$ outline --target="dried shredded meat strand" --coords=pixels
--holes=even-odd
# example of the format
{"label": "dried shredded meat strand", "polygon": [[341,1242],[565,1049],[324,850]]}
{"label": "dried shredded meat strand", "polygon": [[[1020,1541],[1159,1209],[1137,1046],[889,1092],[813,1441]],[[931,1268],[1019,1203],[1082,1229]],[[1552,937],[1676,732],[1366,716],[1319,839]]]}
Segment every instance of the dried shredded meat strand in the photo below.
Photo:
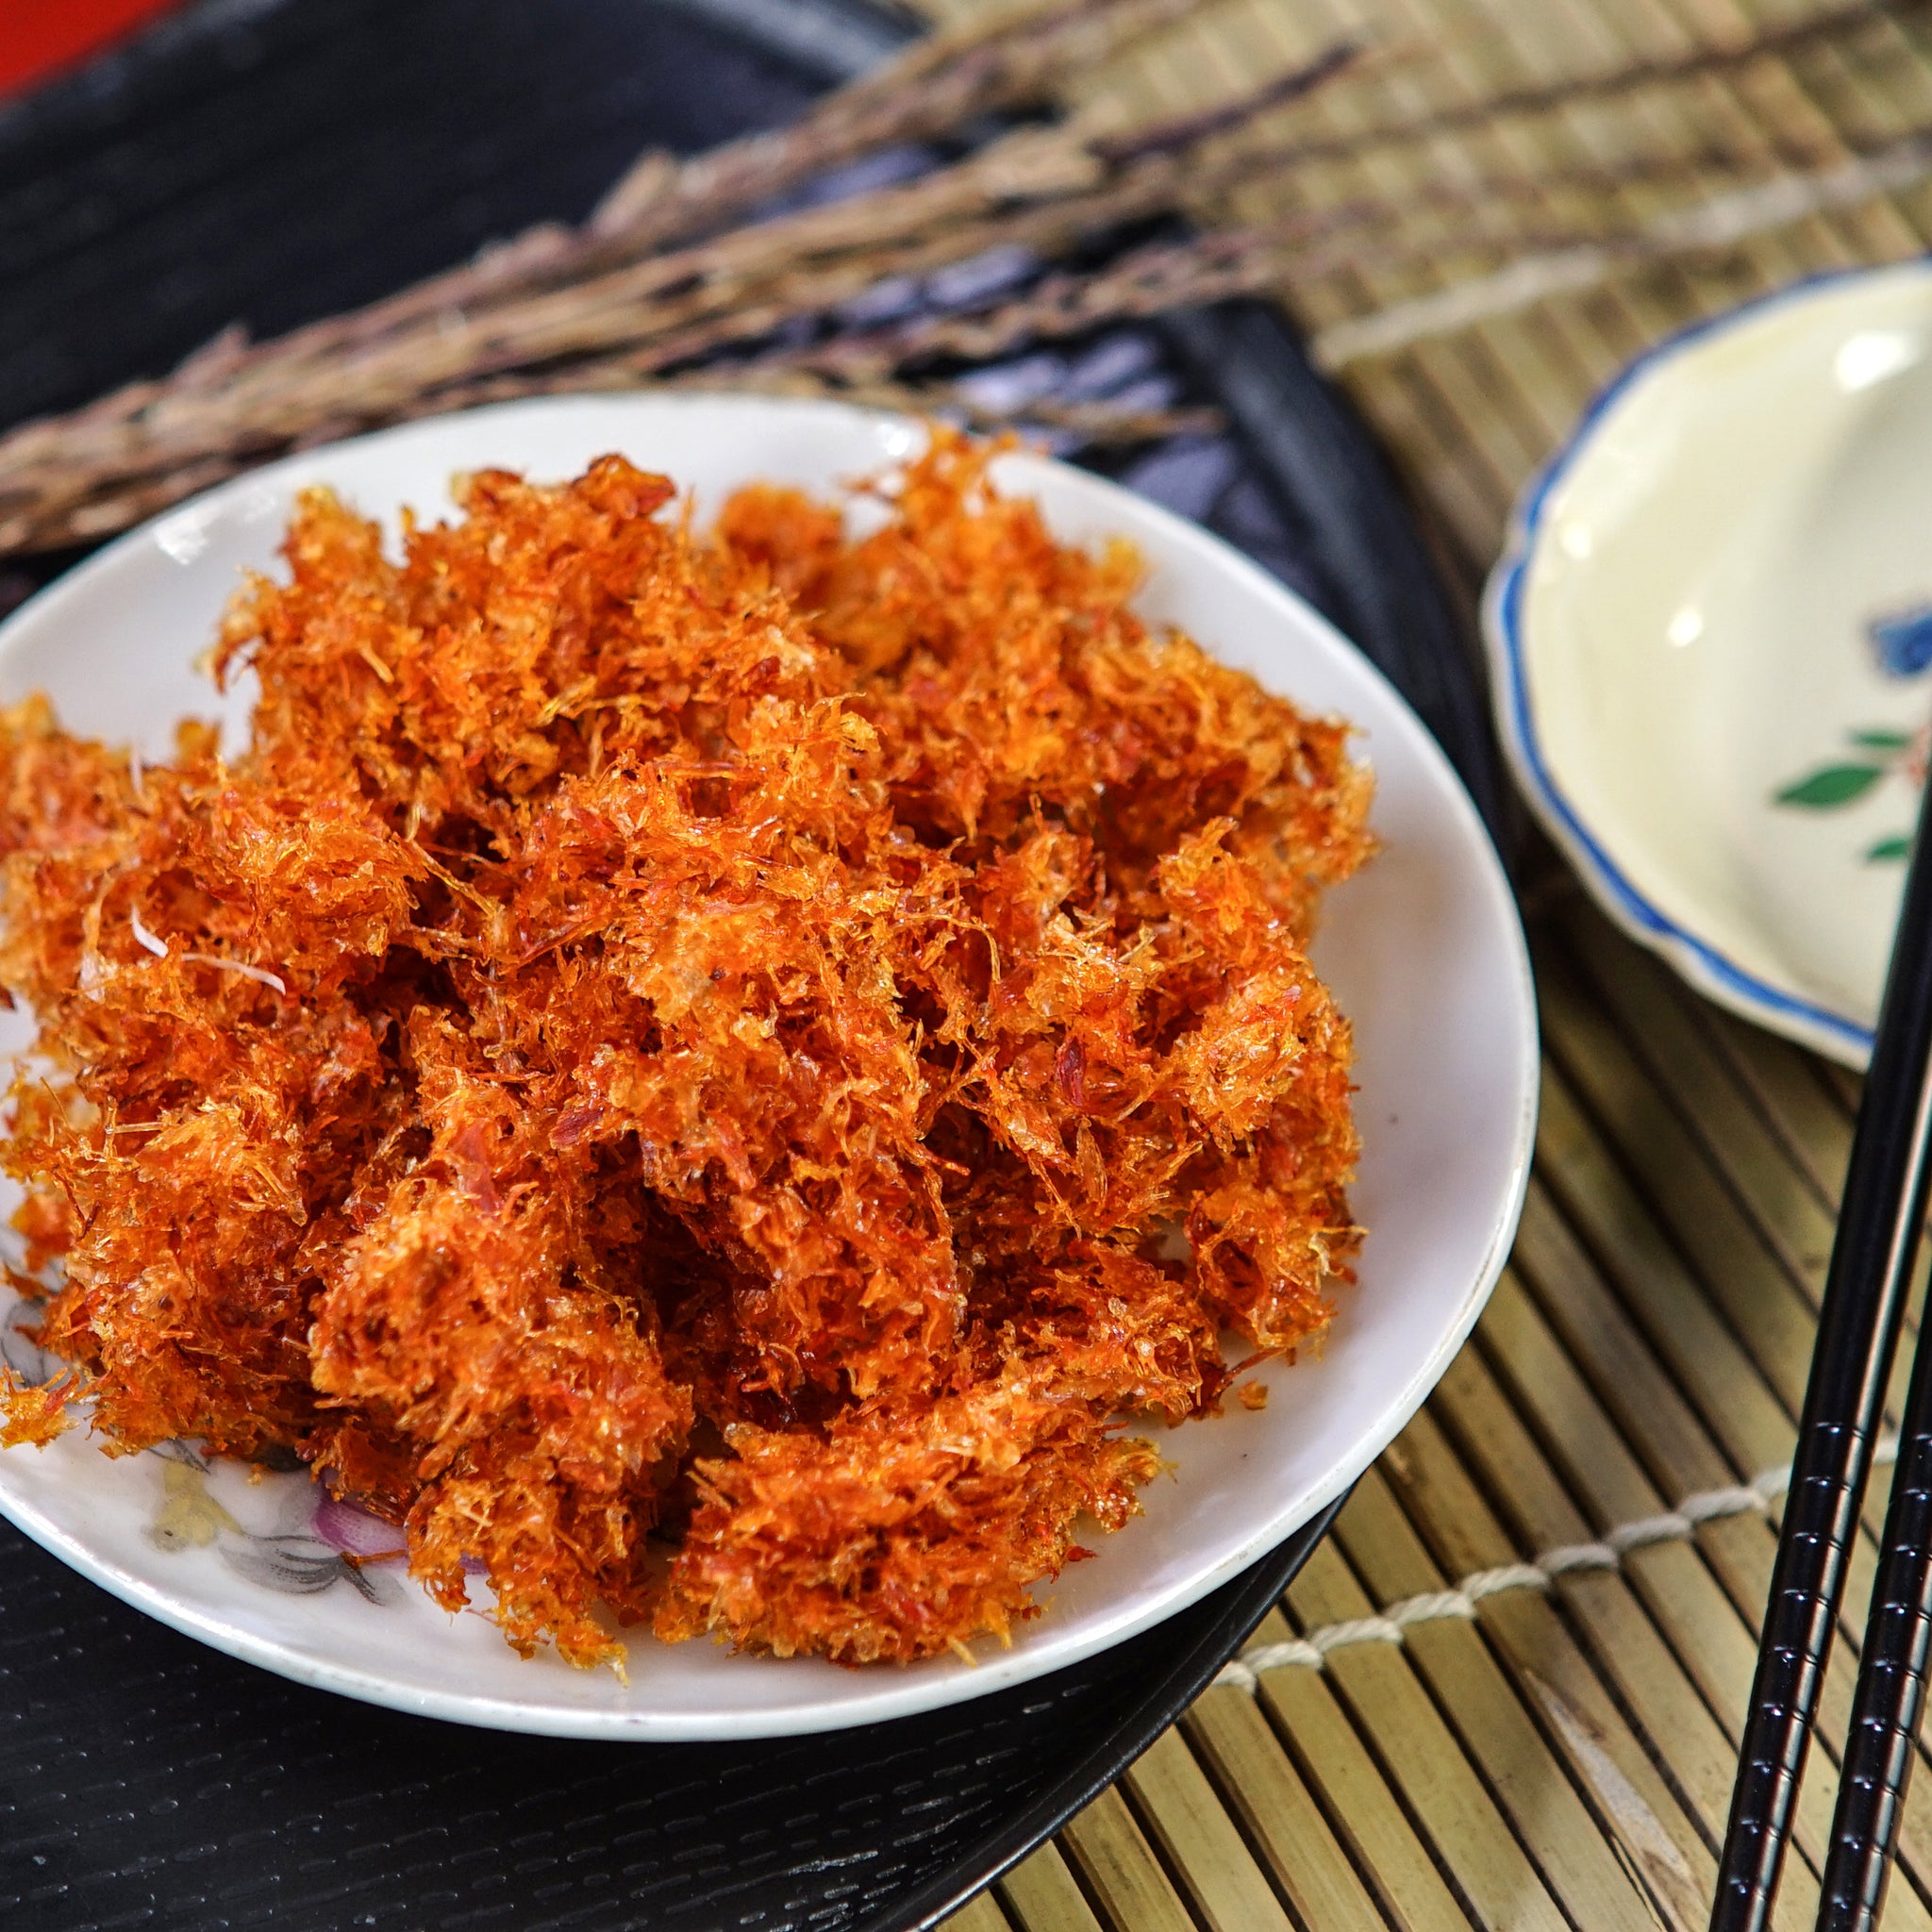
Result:
{"label": "dried shredded meat strand", "polygon": [[[1118,1418],[1196,1416],[1227,1387],[1224,1331],[1266,1355],[1316,1338],[1354,1250],[1348,1029],[1303,951],[1322,892],[1362,861],[1370,782],[1340,722],[1311,717],[1131,613],[1138,558],[1056,544],[1034,508],[990,487],[987,451],[938,431],[928,454],[879,487],[884,526],[852,539],[839,507],[766,486],[741,491],[704,538],[675,511],[673,484],[608,456],[561,488],[491,470],[465,480],[458,522],[408,528],[399,563],[370,523],[323,491],[304,497],[286,539],[287,581],[251,580],[227,612],[213,660],[222,678],[249,663],[261,683],[250,751],[231,767],[196,725],[166,767],[63,734],[41,700],[6,713],[0,735],[0,980],[37,1015],[43,1071],[16,1082],[6,1166],[27,1184],[30,1259],[61,1263],[40,1314],[42,1343],[84,1372],[94,1428],[117,1453],[185,1435],[235,1457],[294,1449],[324,1480],[405,1525],[412,1571],[452,1607],[480,1557],[508,1641],[591,1664],[622,1657],[607,1618],[850,1662],[925,1657],[1029,1618],[1084,1522],[1118,1527],[1159,1462]],[[44,1438],[46,1397],[0,1391],[12,1440]]]}
{"label": "dried shredded meat strand", "polygon": [[42,1447],[75,1425],[75,1419],[66,1411],[78,1388],[77,1379],[68,1373],[42,1385],[25,1383],[4,1364],[0,1367],[0,1449],[25,1446]]}

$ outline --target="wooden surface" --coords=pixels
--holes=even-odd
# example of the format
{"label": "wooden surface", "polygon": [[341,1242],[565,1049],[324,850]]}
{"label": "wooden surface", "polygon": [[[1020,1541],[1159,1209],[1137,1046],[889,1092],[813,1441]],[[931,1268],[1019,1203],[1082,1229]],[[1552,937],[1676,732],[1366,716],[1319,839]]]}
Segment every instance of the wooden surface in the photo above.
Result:
{"label": "wooden surface", "polygon": [[[1704,1004],[1554,878],[1531,919],[1547,1049],[1537,1172],[1515,1255],[1484,1322],[1424,1410],[1358,1488],[1332,1538],[1254,1640],[1256,1668],[1231,1673],[1102,1800],[952,1924],[961,1932],[1231,1932],[1235,1929],[1702,1928],[1774,1552],[1778,1469],[1790,1456],[1857,1089],[1849,1077]],[[1512,497],[1618,366],[1672,328],[1811,271],[1920,253],[1932,217],[1931,161],[1899,166],[1897,142],[1932,125],[1931,8],[1844,8],[1835,28],[1741,63],[1293,168],[1259,169],[1224,214],[1250,221],[1391,196],[1410,202],[1402,241],[1297,279],[1287,299],[1395,456],[1449,570],[1471,598],[1499,545]],[[1725,47],[1821,16],[1819,8],[1685,0],[1215,0],[1175,32],[1086,82],[1078,106],[1125,121],[1250,87],[1344,31],[1369,30],[1381,63],[1277,122],[1278,144],[1322,142],[1537,87]],[[1585,284],[1531,303],[1501,304],[1497,270],[1529,258],[1528,287],[1580,236],[1657,234],[1657,217],[1734,195],[1781,174],[1822,210],[1774,224],[1750,208],[1723,249],[1624,248]],[[1879,1470],[1775,1923],[1791,1932],[1809,1926],[1888,1471]],[[1885,1925],[1932,1932],[1932,1777],[1915,1782]],[[1459,284],[1461,305],[1498,313],[1383,352],[1354,323],[1427,320],[1415,298]],[[1888,155],[1885,193],[1857,173]]]}

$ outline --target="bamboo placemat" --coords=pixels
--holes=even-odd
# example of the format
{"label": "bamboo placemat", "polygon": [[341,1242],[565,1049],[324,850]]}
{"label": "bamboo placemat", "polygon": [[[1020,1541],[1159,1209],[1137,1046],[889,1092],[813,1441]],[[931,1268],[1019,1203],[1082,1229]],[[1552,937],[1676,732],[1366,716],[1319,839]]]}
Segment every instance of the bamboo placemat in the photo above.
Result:
{"label": "bamboo placemat", "polygon": [[[1474,1926],[1602,1932],[1704,1926],[1774,1550],[1781,1469],[1790,1457],[1857,1090],[1850,1077],[1701,1002],[1557,880],[1531,923],[1546,1041],[1538,1164],[1517,1251],[1475,1337],[1422,1413],[1359,1486],[1326,1542],[1233,1670],[1099,1802],[952,1924],[957,1932],[1340,1932]],[[1078,105],[1126,121],[1225,98],[1354,30],[1390,52],[1378,72],[1282,115],[1280,139],[1324,143],[1591,75],[1611,84],[1557,110],[1478,114],[1431,136],[1257,176],[1225,212],[1249,221],[1406,194],[1441,241],[1427,267],[1377,260],[1291,286],[1289,306],[1390,448],[1453,574],[1472,594],[1500,546],[1510,501],[1627,358],[1674,328],[1807,273],[1922,252],[1931,225],[1932,8],[1701,0],[1211,0],[1178,30],[1085,82]],[[1809,1926],[1888,1471],[1879,1471],[1776,1918],[1790,1932]],[[1932,1932],[1932,1777],[1921,1773],[1908,1807],[1887,1927]],[[1723,247],[1576,251],[1579,224],[1622,236],[1671,234],[1670,213],[1718,204]],[[1772,49],[1690,77],[1618,86],[1632,66],[1744,47],[1769,34]],[[1476,238],[1443,189],[1475,185],[1506,215]],[[1787,201],[1749,198],[1777,170]]]}

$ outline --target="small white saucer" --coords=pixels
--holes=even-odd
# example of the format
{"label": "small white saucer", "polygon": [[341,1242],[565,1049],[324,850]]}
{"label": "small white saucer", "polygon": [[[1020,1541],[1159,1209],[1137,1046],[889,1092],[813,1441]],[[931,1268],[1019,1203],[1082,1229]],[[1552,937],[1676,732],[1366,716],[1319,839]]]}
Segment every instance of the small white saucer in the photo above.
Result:
{"label": "small white saucer", "polygon": [[1520,505],[1509,548],[1491,578],[1484,612],[1504,741],[1531,803],[1607,910],[1702,991],[1746,1016],[1854,1066],[1867,1058],[1924,770],[1932,679],[1932,263],[1917,262],[1811,280],[1689,330],[1636,361],[1610,388]]}

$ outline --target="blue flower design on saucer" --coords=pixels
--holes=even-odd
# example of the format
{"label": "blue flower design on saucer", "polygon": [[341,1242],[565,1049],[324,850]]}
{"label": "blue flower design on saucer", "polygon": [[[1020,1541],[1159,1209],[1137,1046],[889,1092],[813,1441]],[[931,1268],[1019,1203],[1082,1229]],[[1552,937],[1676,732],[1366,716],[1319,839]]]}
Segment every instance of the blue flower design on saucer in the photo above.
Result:
{"label": "blue flower design on saucer", "polygon": [[[1774,804],[1811,810],[1833,809],[1851,805],[1890,774],[1902,775],[1914,790],[1924,787],[1932,742],[1932,727],[1921,726],[1917,731],[1872,727],[1848,732],[1848,756],[1824,764],[1775,791]],[[1900,682],[1915,678],[1932,668],[1932,603],[1922,602],[1867,621],[1866,633],[1882,674]],[[1866,846],[1862,857],[1867,863],[1904,861],[1910,854],[1910,834],[1900,832],[1883,837]]]}
{"label": "blue flower design on saucer", "polygon": [[1888,676],[1902,679],[1917,676],[1932,666],[1932,604],[1921,603],[1897,611],[1872,619],[1867,629],[1880,668]]}

